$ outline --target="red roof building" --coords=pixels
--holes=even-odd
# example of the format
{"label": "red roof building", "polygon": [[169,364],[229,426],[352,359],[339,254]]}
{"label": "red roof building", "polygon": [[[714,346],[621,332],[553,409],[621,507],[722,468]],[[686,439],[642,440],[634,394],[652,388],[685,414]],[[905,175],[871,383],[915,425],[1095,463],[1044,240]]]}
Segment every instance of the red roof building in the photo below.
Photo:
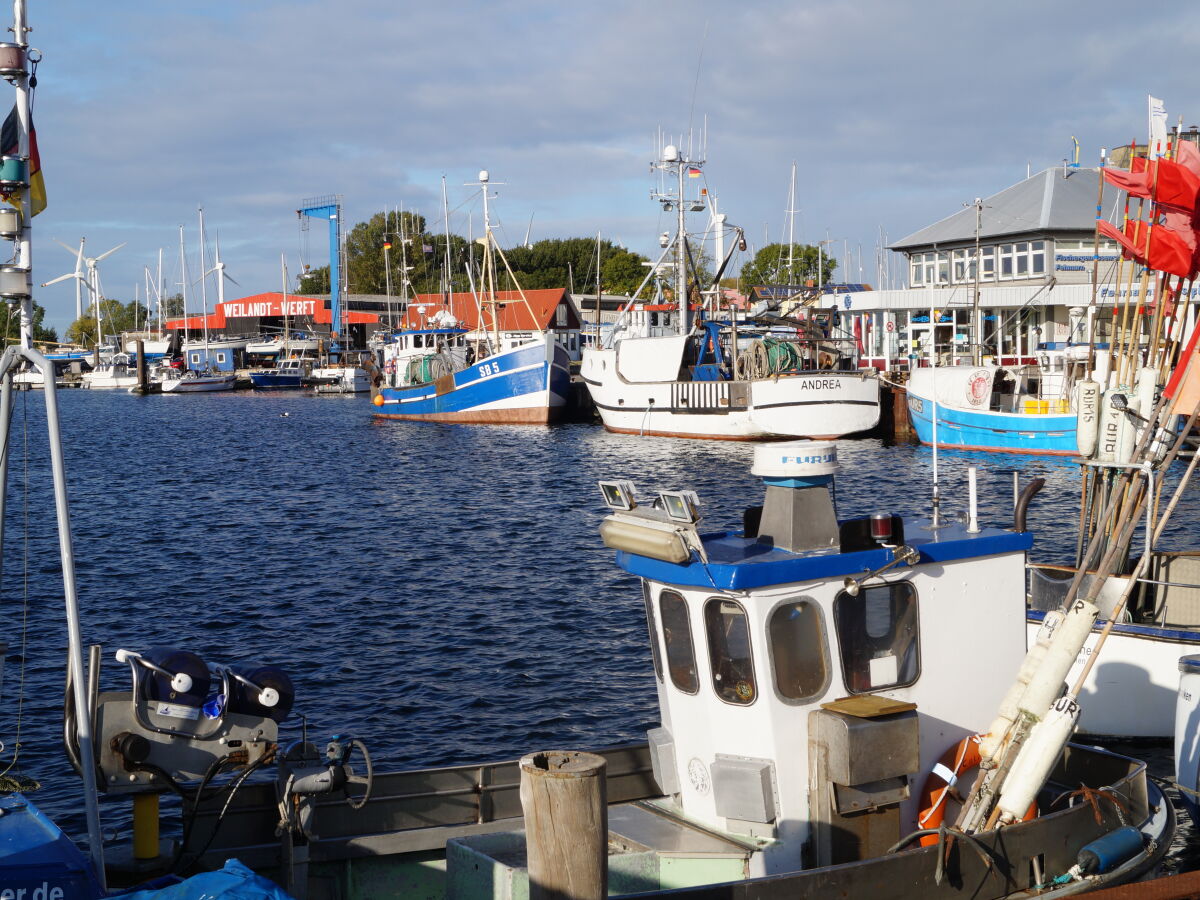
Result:
{"label": "red roof building", "polygon": [[[217,304],[214,313],[170,320],[164,324],[167,329],[201,330],[206,327],[211,331],[239,330],[240,324],[231,320],[278,318],[286,317],[296,322],[302,321],[308,324],[331,325],[332,317],[325,299],[292,294],[284,295],[278,292],[270,292],[250,296]],[[342,309],[347,325],[373,325],[379,322],[379,315]]]}
{"label": "red roof building", "polygon": [[[579,315],[565,288],[524,290],[524,301],[519,291],[500,291],[496,293],[500,331],[575,330],[580,328]],[[410,299],[406,313],[401,322],[402,328],[419,329],[440,311],[447,310],[467,328],[473,330],[481,324],[480,308],[475,294],[469,292],[451,293],[448,303],[445,294],[423,294]],[[487,331],[494,327],[490,304],[485,304],[482,311],[482,324]]]}

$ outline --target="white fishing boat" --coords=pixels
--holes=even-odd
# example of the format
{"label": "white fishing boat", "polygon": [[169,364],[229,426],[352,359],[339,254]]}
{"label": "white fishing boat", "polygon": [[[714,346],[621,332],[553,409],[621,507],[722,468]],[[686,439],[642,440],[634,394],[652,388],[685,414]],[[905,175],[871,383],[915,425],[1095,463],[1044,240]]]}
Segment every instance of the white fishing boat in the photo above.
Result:
{"label": "white fishing boat", "polygon": [[353,394],[370,392],[372,386],[370,373],[361,365],[335,363],[314,367],[311,372],[310,381],[316,393],[323,394]]}
{"label": "white fishing boat", "polygon": [[[599,530],[624,572],[640,579],[661,718],[641,745],[590,752],[546,751],[512,762],[384,774],[368,761],[369,737],[335,737],[322,756],[315,745],[297,743],[279,757],[276,784],[236,782],[223,806],[182,804],[190,827],[179,857],[206,868],[230,857],[273,872],[289,894],[309,897],[317,885],[338,896],[384,900],[410,896],[418,883],[423,897],[523,897],[530,884],[567,870],[579,895],[656,894],[694,898],[832,896],[864,898],[1013,898],[1066,896],[1141,877],[1164,855],[1176,824],[1171,806],[1140,763],[1096,748],[1048,743],[1035,730],[1013,764],[1003,747],[1023,745],[1028,716],[1054,720],[1067,642],[1083,635],[1072,619],[1043,665],[1030,665],[1023,632],[1026,532],[879,513],[839,520],[831,484],[838,465],[832,443],[797,442],[756,447],[754,470],[766,482],[763,504],[747,509],[743,530],[700,533],[700,500],[690,490],[638,494],[627,481],[600,482],[609,513]],[[245,765],[260,769],[291,705],[290,682],[279,672],[211,668],[193,653],[162,648],[144,653],[117,652],[129,664],[133,684],[100,693],[94,741],[102,788],[112,795],[145,795],[165,776],[184,786],[205,777],[237,741]],[[967,626],[989,636],[972,646],[971,669],[998,677],[964,679],[958,635]],[[186,689],[172,692],[172,719],[155,711],[186,676]],[[980,735],[1007,733],[1016,741],[987,743]],[[205,706],[215,692],[230,698],[224,708]],[[968,789],[978,769],[988,788]],[[1009,725],[994,713],[1018,709]],[[553,832],[553,851],[540,841]]]}
{"label": "white fishing boat", "polygon": [[[852,335],[838,334],[835,314],[825,311],[823,320],[812,310],[802,319],[781,320],[784,328],[753,327],[756,323],[739,323],[736,312],[723,322],[715,307],[707,313],[693,309],[696,294],[686,227],[686,210],[706,209],[704,197],[687,198],[684,178],[700,171],[701,162],[687,160],[675,146],[666,146],[656,164],[677,186],[655,199],[677,212],[677,229],[673,238],[664,237],[664,253],[634,297],[659,273],[668,254],[673,254],[673,301],[665,305],[660,287],[653,303],[631,302],[601,345],[584,347],[580,372],[607,430],[631,434],[736,440],[758,440],[783,437],[830,438],[869,430],[879,422],[879,383],[873,370],[858,371]],[[723,271],[729,256],[719,262]]]}
{"label": "white fishing boat", "polygon": [[137,384],[137,370],[129,354],[119,353],[102,362],[97,368],[82,374],[82,387],[90,389],[127,390]]}

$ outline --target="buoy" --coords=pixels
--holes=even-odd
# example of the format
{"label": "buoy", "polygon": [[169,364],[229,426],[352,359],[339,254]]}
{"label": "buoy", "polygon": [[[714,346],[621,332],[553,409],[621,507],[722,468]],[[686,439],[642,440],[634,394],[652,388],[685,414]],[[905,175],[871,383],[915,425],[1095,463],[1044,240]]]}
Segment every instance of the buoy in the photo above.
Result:
{"label": "buoy", "polygon": [[378,407],[384,405],[384,400],[382,394],[376,394],[372,401],[374,405]]}
{"label": "buoy", "polygon": [[1006,780],[997,806],[1001,813],[1001,821],[1007,824],[1022,818],[1044,784],[1078,721],[1080,707],[1075,697],[1069,693],[1056,701],[1046,716],[1032,728]]}
{"label": "buoy", "polygon": [[1084,846],[1077,855],[1076,867],[1080,875],[1104,874],[1114,869],[1142,852],[1144,848],[1143,836],[1138,829],[1132,826],[1122,826]]}
{"label": "buoy", "polygon": [[1086,378],[1077,384],[1077,450],[1083,458],[1090,458],[1095,453],[1099,431],[1099,384],[1095,381]]}
{"label": "buoy", "polygon": [[1116,460],[1118,454],[1121,423],[1125,418],[1124,412],[1113,407],[1110,399],[1112,394],[1125,392],[1119,387],[1105,391],[1102,395],[1099,414],[1099,426],[1098,445],[1096,458],[1101,461],[1112,462]]}
{"label": "buoy", "polygon": [[1020,711],[1020,702],[1029,684],[1036,675],[1042,664],[1054,635],[1064,616],[1061,611],[1056,610],[1046,613],[1033,644],[1029,649],[1015,681],[1001,702],[998,712],[987,733],[980,737],[980,752],[984,759],[994,759],[1000,742]]}

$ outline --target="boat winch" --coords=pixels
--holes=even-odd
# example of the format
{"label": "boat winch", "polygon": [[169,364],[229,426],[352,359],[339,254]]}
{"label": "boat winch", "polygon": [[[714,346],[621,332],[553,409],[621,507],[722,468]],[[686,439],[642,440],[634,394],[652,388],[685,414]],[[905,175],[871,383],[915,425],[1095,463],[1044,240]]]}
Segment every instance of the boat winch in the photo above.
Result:
{"label": "boat winch", "polygon": [[103,778],[101,789],[110,792],[159,792],[176,783],[209,779],[224,765],[257,766],[269,761],[277,741],[278,724],[291,712],[295,693],[288,675],[276,666],[210,666],[194,652],[172,648],[153,648],[141,653],[124,649],[116,651],[116,659],[129,665],[132,681],[131,691],[100,693],[94,707],[97,760]]}

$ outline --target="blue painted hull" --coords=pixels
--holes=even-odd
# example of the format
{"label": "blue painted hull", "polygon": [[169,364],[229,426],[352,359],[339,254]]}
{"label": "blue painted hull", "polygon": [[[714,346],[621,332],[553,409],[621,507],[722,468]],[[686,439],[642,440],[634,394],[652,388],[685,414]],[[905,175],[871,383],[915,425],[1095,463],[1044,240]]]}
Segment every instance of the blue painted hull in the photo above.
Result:
{"label": "blue painted hull", "polygon": [[105,896],[87,860],[73,842],[23,794],[11,794],[0,798],[0,896],[30,900],[36,896],[48,898],[54,896],[68,900],[91,900]]}
{"label": "blue painted hull", "polygon": [[545,342],[535,342],[493,355],[437,382],[398,388],[381,387],[375,399],[376,417],[481,424],[542,424],[552,421],[565,404],[570,388],[569,359],[564,349],[552,342],[549,354]]}
{"label": "blue painted hull", "polygon": [[[961,410],[938,404],[937,409],[937,445],[942,448],[1028,454],[1076,456],[1078,452],[1076,440],[1076,416],[1072,414],[1032,414]],[[929,399],[917,396],[910,391],[907,400],[910,421],[921,443],[932,445],[934,440],[932,414],[933,404]]]}
{"label": "blue painted hull", "polygon": [[298,374],[279,374],[268,372],[250,374],[250,379],[254,389],[267,389],[271,390],[288,389],[297,389],[302,387],[302,377]]}

